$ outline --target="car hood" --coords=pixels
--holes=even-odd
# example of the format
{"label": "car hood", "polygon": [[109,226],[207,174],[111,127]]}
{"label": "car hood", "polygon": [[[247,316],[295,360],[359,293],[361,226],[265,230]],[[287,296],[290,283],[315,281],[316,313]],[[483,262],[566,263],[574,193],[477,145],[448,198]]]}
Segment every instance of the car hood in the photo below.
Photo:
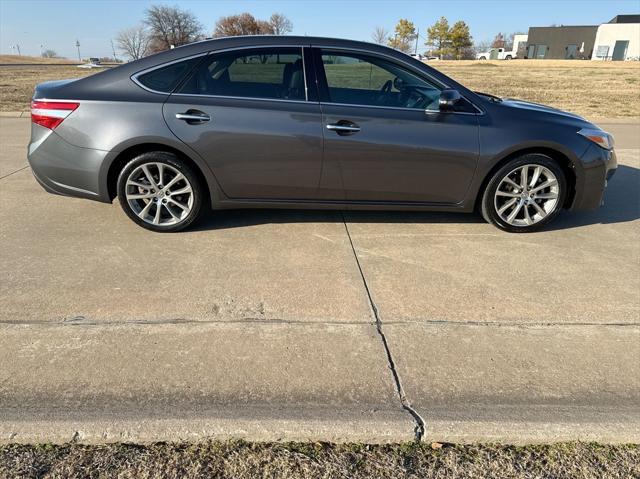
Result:
{"label": "car hood", "polygon": [[590,123],[582,117],[578,115],[548,106],[516,99],[506,98],[500,104],[505,107],[515,108],[560,116],[580,121],[581,122]]}

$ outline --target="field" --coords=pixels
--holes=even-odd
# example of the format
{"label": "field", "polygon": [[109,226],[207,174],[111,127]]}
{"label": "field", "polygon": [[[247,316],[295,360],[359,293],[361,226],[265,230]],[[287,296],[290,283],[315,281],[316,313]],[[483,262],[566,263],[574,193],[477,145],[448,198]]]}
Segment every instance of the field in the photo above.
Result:
{"label": "field", "polygon": [[434,61],[429,64],[473,90],[487,92],[498,96],[516,98],[545,104],[576,113],[591,119],[640,117],[640,62],[603,62],[560,60],[516,60],[512,61]]}
{"label": "field", "polygon": [[97,70],[85,69],[81,69],[74,66],[61,66],[45,65],[43,66],[20,66],[0,67],[0,111],[25,111],[29,110],[30,101],[36,84],[46,81],[62,79],[83,77],[97,72]]}
{"label": "field", "polygon": [[[580,114],[590,119],[613,118],[640,118],[640,62],[606,62],[547,60],[516,60],[508,61],[434,61],[429,64],[470,88],[500,96],[516,98],[546,104]],[[40,82],[57,79],[82,77],[99,71],[80,69],[74,66],[45,65],[41,66],[0,66],[0,111],[26,111],[35,85]],[[0,63],[4,61],[9,56],[1,56]]]}
{"label": "field", "polygon": [[0,55],[0,64],[4,65],[9,64],[15,65],[24,64],[75,64],[79,62],[64,58],[53,58],[33,57],[29,56],[7,55]]}

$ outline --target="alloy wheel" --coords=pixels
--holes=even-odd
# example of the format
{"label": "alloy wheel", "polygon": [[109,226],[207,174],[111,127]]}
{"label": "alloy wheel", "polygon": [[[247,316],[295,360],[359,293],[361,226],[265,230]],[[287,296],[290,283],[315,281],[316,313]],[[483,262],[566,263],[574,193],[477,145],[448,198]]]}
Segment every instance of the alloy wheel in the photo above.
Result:
{"label": "alloy wheel", "polygon": [[501,180],[495,192],[494,199],[495,210],[500,218],[509,225],[519,227],[526,227],[536,224],[555,211],[558,206],[560,187],[557,177],[549,168],[536,164],[527,164],[514,169]]}
{"label": "alloy wheel", "polygon": [[137,216],[146,223],[157,226],[170,226],[180,223],[188,217],[193,207],[194,197],[192,186],[187,179],[179,170],[168,164],[159,162],[149,162],[136,167],[127,178],[125,186],[125,194],[128,205]]}

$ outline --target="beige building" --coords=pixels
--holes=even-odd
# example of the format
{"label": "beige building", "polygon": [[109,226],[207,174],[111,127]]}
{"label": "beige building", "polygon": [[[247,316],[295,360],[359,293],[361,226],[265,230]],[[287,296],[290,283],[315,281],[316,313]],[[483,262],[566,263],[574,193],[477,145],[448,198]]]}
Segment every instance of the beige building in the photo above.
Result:
{"label": "beige building", "polygon": [[614,60],[619,61],[640,59],[640,15],[618,15],[608,23],[600,25],[597,30],[593,52],[591,60]]}

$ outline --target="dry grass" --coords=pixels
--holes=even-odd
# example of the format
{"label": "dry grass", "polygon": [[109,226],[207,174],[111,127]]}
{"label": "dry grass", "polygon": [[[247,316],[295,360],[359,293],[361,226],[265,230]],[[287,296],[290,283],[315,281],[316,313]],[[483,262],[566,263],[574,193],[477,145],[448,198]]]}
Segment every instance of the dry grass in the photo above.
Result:
{"label": "dry grass", "polygon": [[158,478],[218,478],[251,479],[261,477],[294,479],[333,478],[461,478],[495,477],[506,478],[561,478],[601,479],[627,477],[640,477],[640,448],[636,445],[606,445],[575,443],[520,447],[489,445],[456,446],[448,445],[435,449],[425,444],[378,445],[307,443],[249,443],[240,441],[191,444],[156,444],[144,446],[119,444],[93,446],[79,445],[39,445],[35,446],[15,445],[0,446],[0,477],[23,478]]}
{"label": "dry grass", "polygon": [[29,56],[7,55],[0,55],[0,64],[35,64],[33,63],[42,64],[75,64],[79,62],[64,58],[53,58],[33,57]]}
{"label": "dry grass", "polygon": [[[512,61],[453,61],[429,62],[432,66],[451,76],[470,88],[504,97],[511,97],[545,104],[577,113],[591,119],[606,118],[640,118],[640,62],[604,62],[549,60],[516,60]],[[73,67],[44,65],[40,67],[17,66],[13,67],[0,67],[0,111],[21,111],[28,110],[31,96],[36,83],[54,79],[82,77],[97,72]]]}
{"label": "dry grass", "polygon": [[640,117],[640,62],[613,62],[546,60],[516,60],[512,61],[434,61],[429,64],[473,90],[482,91],[502,97],[510,97],[545,104],[576,113],[591,119],[602,118],[611,118]]}
{"label": "dry grass", "polygon": [[81,69],[74,66],[25,66],[15,67],[0,67],[0,111],[27,111],[30,107],[30,101],[36,84],[46,81],[81,77],[96,73],[96,70],[85,69]]}

